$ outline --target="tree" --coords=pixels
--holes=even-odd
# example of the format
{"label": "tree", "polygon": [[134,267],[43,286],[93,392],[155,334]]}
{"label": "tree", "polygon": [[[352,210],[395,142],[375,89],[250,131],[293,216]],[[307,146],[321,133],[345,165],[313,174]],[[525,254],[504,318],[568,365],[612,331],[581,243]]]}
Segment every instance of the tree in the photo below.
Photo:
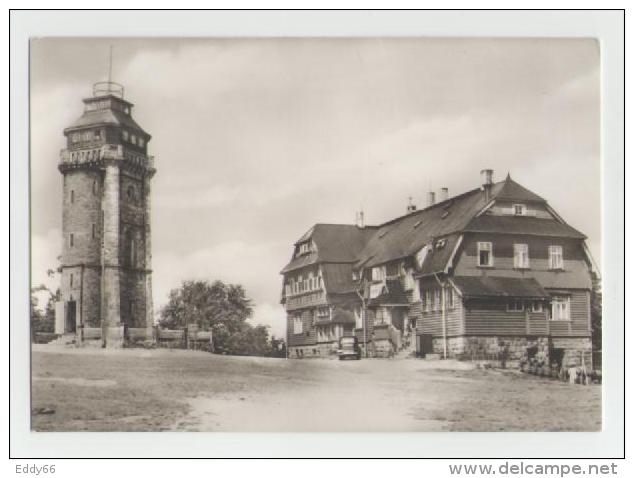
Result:
{"label": "tree", "polygon": [[[31,289],[30,304],[30,310],[31,332],[33,334],[40,332],[53,333],[55,325],[55,312],[54,308],[55,296],[44,284]],[[49,292],[49,296],[44,314],[38,307],[39,303],[36,293],[44,290]]]}
{"label": "tree", "polygon": [[207,281],[184,281],[180,287],[171,291],[169,295],[169,301],[160,311],[161,318],[159,324],[163,327],[173,329],[180,329],[195,323],[201,330],[212,330],[214,351],[220,353],[242,355],[267,355],[270,351],[270,346],[267,327],[260,325],[253,327],[246,320],[252,316],[253,311],[251,301],[246,295],[244,288],[240,285],[226,284],[221,281],[215,281],[211,284]]}

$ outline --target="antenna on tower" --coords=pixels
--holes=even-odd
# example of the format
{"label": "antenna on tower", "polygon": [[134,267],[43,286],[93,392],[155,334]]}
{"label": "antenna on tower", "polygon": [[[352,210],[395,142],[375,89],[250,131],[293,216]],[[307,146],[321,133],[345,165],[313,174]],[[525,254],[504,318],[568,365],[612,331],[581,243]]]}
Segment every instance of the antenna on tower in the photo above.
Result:
{"label": "antenna on tower", "polygon": [[110,45],[109,50],[109,59],[108,78],[108,83],[111,84],[112,82],[112,63],[113,47],[114,46]]}
{"label": "antenna on tower", "polygon": [[98,82],[93,85],[93,96],[97,97],[102,96],[113,95],[123,99],[124,95],[124,90],[123,86],[117,83],[112,81],[112,74],[113,52],[113,45],[109,45],[108,77],[107,81]]}

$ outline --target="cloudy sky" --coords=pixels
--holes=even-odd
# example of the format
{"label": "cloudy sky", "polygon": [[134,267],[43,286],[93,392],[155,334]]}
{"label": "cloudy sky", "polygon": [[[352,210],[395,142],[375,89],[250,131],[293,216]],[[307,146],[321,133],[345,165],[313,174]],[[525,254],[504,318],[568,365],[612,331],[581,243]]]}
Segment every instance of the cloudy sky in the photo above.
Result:
{"label": "cloudy sky", "polygon": [[448,187],[451,196],[479,186],[479,170],[492,167],[498,181],[509,172],[515,180],[544,197],[569,223],[589,236],[589,246],[599,264],[601,259],[600,177],[599,48],[594,40],[335,39],[37,39],[31,45],[32,274],[34,283],[51,283],[44,272],[55,264],[61,249],[61,176],[56,167],[64,141],[62,130],[83,113],[81,98],[90,96],[92,83],[107,78],[109,45],[114,47],[113,79],[123,84],[136,121],[153,136],[150,146],[158,170],[153,183],[153,260],[154,300],[157,311],[166,301],[168,291],[186,279],[220,279],[244,284],[255,305],[255,322],[269,324],[275,334],[283,334],[284,314],[279,302],[282,268],[291,256],[291,244],[315,222],[352,223],[357,209],[364,208],[367,223],[379,223],[404,213],[409,195],[422,207],[426,191]]}

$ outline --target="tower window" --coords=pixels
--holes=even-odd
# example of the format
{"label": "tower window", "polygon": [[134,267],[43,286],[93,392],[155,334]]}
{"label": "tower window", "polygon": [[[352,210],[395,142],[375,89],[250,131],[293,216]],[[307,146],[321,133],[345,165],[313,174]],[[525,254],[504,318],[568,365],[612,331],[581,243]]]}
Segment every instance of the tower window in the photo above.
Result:
{"label": "tower window", "polygon": [[74,190],[71,190],[70,193],[70,202],[73,203],[74,203]]}
{"label": "tower window", "polygon": [[69,238],[69,245],[70,247],[74,247],[74,234],[72,233],[70,233]]}

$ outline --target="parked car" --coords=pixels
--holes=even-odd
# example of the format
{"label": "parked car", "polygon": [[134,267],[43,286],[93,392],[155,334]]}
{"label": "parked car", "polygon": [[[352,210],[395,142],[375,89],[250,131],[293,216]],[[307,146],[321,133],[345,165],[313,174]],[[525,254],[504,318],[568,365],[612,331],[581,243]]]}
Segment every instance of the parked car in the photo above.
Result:
{"label": "parked car", "polygon": [[337,352],[340,360],[347,358],[352,358],[358,360],[361,358],[361,349],[359,345],[357,337],[342,337],[339,342],[339,348]]}

